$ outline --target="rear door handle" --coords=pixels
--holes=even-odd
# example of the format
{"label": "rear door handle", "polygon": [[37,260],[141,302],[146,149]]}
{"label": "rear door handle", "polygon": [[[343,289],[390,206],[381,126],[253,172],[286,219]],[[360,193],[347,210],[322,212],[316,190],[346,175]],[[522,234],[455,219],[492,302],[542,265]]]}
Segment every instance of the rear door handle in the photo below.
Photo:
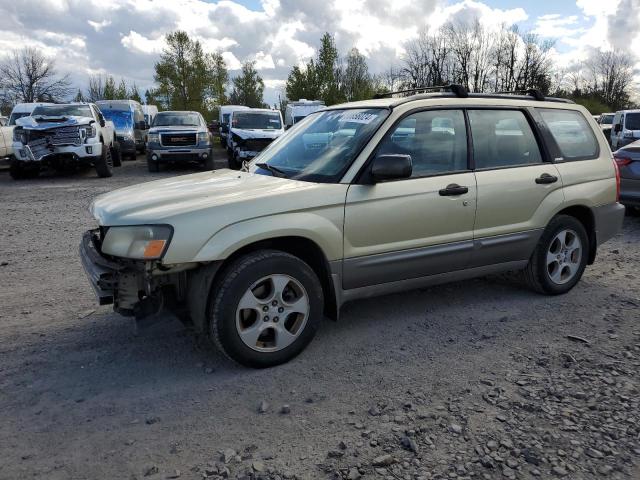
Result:
{"label": "rear door handle", "polygon": [[538,184],[549,184],[554,183],[558,181],[558,177],[547,173],[543,173],[541,176],[535,179],[535,183]]}
{"label": "rear door handle", "polygon": [[439,190],[439,196],[453,196],[465,194],[469,191],[468,187],[455,184],[450,184],[444,189]]}

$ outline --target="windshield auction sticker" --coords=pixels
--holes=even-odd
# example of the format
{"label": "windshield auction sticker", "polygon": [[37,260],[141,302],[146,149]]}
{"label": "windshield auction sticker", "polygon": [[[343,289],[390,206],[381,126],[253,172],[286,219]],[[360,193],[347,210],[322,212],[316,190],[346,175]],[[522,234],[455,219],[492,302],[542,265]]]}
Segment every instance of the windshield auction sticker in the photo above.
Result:
{"label": "windshield auction sticker", "polygon": [[365,124],[369,124],[377,118],[377,114],[358,111],[345,111],[338,120],[341,122],[358,123]]}

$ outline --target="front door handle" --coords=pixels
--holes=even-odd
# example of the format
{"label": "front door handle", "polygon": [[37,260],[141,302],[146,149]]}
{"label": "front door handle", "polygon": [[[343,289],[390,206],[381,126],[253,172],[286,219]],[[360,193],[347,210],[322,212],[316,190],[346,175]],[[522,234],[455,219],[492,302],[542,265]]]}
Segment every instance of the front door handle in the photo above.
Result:
{"label": "front door handle", "polygon": [[461,186],[457,184],[450,184],[444,189],[439,190],[439,196],[453,196],[460,195],[468,193],[469,189],[465,186]]}
{"label": "front door handle", "polygon": [[549,184],[554,183],[558,181],[558,177],[547,173],[543,173],[541,176],[535,179],[535,183],[538,184]]}

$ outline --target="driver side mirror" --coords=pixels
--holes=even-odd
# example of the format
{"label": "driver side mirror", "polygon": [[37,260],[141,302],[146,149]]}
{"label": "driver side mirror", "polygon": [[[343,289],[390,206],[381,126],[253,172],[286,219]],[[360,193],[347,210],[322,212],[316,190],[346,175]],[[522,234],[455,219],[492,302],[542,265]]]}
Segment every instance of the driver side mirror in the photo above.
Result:
{"label": "driver side mirror", "polygon": [[409,178],[412,174],[412,160],[410,155],[398,154],[384,154],[375,157],[372,162],[371,171],[372,179],[376,182]]}
{"label": "driver side mirror", "polygon": [[103,116],[100,116],[99,119],[99,123],[101,127],[105,127],[106,123],[106,122]]}

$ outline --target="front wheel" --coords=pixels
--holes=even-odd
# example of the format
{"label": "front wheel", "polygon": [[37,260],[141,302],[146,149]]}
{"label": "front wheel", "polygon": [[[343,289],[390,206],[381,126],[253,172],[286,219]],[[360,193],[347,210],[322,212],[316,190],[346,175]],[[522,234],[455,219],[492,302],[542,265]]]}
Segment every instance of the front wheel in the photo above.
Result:
{"label": "front wheel", "polygon": [[209,299],[209,328],[211,337],[228,357],[248,367],[263,368],[277,365],[288,361],[300,353],[314,337],[323,315],[323,295],[319,280],[311,268],[300,259],[284,252],[269,250],[262,250],[240,257],[221,273],[220,277],[213,285]]}
{"label": "front wheel", "polygon": [[565,215],[559,215],[553,218],[543,233],[525,271],[525,277],[529,285],[538,292],[550,295],[556,295],[566,293],[576,285],[582,276],[587,264],[589,248],[589,241],[587,233],[582,223],[573,217]]}
{"label": "front wheel", "polygon": [[113,176],[113,169],[114,165],[110,146],[102,144],[102,152],[100,156],[96,159],[94,164],[96,171],[97,175],[101,178],[105,178]]}

